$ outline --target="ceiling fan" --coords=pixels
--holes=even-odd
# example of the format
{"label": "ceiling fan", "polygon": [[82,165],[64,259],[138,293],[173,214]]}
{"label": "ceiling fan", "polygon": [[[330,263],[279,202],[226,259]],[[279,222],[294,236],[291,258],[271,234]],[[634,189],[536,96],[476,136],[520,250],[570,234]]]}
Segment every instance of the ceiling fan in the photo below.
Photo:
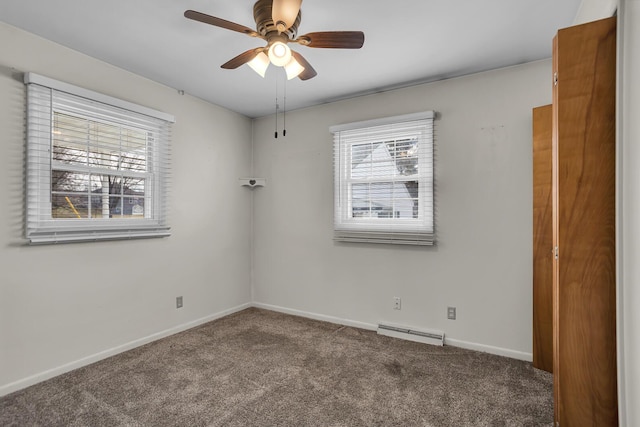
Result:
{"label": "ceiling fan", "polygon": [[305,58],[300,54],[290,49],[287,43],[296,43],[300,45],[315,48],[360,49],[364,43],[364,33],[360,31],[337,31],[315,32],[297,36],[298,27],[301,21],[301,14],[300,7],[303,0],[258,0],[254,5],[253,10],[256,27],[256,31],[239,24],[192,10],[185,11],[184,16],[190,19],[234,31],[265,40],[268,45],[244,52],[225,63],[220,67],[226,69],[235,69],[246,63],[263,77],[270,63],[285,68],[288,80],[298,76],[302,80],[309,80],[318,74]]}

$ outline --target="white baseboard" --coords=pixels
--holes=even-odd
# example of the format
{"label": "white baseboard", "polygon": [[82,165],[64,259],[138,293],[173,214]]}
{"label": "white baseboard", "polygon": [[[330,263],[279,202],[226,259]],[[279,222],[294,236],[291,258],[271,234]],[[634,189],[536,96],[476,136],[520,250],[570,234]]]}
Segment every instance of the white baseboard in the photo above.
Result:
{"label": "white baseboard", "polygon": [[[330,316],[314,313],[278,306],[255,302],[251,305],[254,307],[303,317],[348,326],[375,331],[377,330],[377,325],[358,321]],[[532,354],[493,346],[454,339],[445,336],[445,345],[468,349],[506,357],[531,362],[533,359]]]}
{"label": "white baseboard", "polygon": [[251,303],[246,303],[193,321],[191,321],[165,330],[100,352],[28,377],[2,386],[0,386],[0,397],[54,377],[115,355],[183,331],[187,330],[200,325],[229,315],[251,307]]}
{"label": "white baseboard", "polygon": [[450,338],[445,336],[445,345],[448,345],[456,347],[478,351],[511,358],[525,361],[532,362],[533,358],[532,353],[529,353],[498,347],[465,341]]}
{"label": "white baseboard", "polygon": [[315,320],[325,321],[331,323],[373,331],[377,330],[377,325],[375,324],[366,323],[353,320],[340,318],[331,316],[314,313],[267,304],[255,302],[251,304],[254,307],[298,316],[308,318]]}

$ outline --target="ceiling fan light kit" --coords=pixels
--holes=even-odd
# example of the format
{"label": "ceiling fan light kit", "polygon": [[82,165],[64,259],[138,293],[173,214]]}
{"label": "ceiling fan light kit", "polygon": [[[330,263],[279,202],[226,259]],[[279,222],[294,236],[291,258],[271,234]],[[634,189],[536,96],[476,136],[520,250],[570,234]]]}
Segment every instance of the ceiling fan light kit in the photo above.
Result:
{"label": "ceiling fan light kit", "polygon": [[305,69],[301,64],[299,64],[295,58],[291,58],[291,59],[288,64],[284,66],[288,81],[300,75]]}
{"label": "ceiling fan light kit", "polygon": [[289,48],[288,43],[294,43],[313,48],[358,49],[362,47],[364,42],[364,34],[360,31],[330,31],[309,33],[297,38],[297,31],[301,21],[301,13],[300,9],[302,0],[258,0],[254,5],[253,11],[256,24],[256,30],[229,21],[192,10],[185,11],[184,16],[190,19],[262,39],[268,43],[266,47],[252,49],[242,53],[221,66],[226,69],[234,69],[246,63],[263,78],[270,62],[277,66],[285,68],[288,80],[298,76],[302,80],[309,80],[318,74],[303,56]]}
{"label": "ceiling fan light kit", "polygon": [[267,69],[270,63],[270,59],[264,52],[260,52],[259,54],[255,56],[252,60],[247,63],[254,71],[264,78]]}
{"label": "ceiling fan light kit", "polygon": [[288,64],[292,57],[291,51],[289,47],[285,43],[278,41],[270,45],[268,52],[268,56],[272,64],[276,66],[283,67]]}

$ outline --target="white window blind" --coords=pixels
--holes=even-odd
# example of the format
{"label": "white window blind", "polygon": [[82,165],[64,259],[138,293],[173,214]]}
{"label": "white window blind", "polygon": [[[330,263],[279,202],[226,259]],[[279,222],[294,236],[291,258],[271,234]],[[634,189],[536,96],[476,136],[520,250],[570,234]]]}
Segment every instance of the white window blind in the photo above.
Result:
{"label": "white window blind", "polygon": [[170,161],[169,151],[172,116],[32,73],[24,75],[27,86],[27,176],[26,236],[31,244],[169,236],[167,207]]}
{"label": "white window blind", "polygon": [[434,245],[433,160],[433,111],[425,112],[330,127],[334,137],[334,239],[339,241],[420,245]]}

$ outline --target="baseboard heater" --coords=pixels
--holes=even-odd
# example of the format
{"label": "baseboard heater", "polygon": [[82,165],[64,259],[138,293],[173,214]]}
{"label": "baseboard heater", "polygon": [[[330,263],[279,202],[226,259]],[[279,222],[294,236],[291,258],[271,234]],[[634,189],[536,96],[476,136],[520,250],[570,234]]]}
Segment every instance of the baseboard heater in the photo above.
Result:
{"label": "baseboard heater", "polygon": [[388,324],[378,324],[377,333],[382,335],[428,344],[442,346],[444,345],[444,332],[412,329],[413,328],[402,326],[394,325]]}

